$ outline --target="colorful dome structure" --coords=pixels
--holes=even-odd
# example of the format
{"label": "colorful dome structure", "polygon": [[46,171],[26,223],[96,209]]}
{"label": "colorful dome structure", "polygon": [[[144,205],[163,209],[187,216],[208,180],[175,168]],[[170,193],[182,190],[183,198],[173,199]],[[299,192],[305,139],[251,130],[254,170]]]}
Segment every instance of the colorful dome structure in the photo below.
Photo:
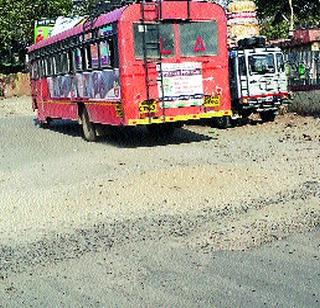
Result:
{"label": "colorful dome structure", "polygon": [[256,10],[256,6],[254,1],[240,0],[234,0],[229,4],[227,8],[228,22],[228,43],[231,48],[237,46],[237,42],[238,40],[259,35],[259,28]]}

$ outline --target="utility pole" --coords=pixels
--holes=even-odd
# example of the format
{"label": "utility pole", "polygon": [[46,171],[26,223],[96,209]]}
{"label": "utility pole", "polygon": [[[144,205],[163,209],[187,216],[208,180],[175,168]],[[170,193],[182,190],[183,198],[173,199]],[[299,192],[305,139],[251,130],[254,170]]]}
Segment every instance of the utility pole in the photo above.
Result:
{"label": "utility pole", "polygon": [[290,20],[289,33],[289,37],[292,37],[293,36],[294,26],[294,17],[293,4],[293,0],[287,0],[289,1],[290,13]]}

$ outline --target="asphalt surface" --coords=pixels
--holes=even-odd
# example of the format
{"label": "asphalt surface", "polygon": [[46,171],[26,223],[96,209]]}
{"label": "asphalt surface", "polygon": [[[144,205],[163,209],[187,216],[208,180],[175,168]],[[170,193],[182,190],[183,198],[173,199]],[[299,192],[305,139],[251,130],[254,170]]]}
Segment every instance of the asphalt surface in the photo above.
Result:
{"label": "asphalt surface", "polygon": [[319,297],[320,149],[320,119],[289,114],[277,118],[275,122],[263,124],[258,120],[226,130],[220,130],[202,125],[190,125],[176,131],[173,137],[165,140],[150,138],[144,128],[121,130],[94,143],[84,142],[77,124],[56,121],[46,130],[34,125],[29,98],[0,101],[0,306],[7,307],[79,306],[83,307],[126,306],[240,306],[319,307]]}
{"label": "asphalt surface", "polygon": [[96,253],[88,252],[79,258],[39,265],[27,269],[21,273],[12,273],[6,278],[0,279],[0,303],[5,307],[106,307],[110,306],[125,307],[149,306],[158,307],[168,306],[183,307],[301,307],[319,307],[320,297],[320,230],[309,233],[291,236],[287,239],[279,241],[248,251],[223,251],[212,253],[196,252],[180,245],[178,240],[146,241],[121,245],[111,248],[105,247]]}

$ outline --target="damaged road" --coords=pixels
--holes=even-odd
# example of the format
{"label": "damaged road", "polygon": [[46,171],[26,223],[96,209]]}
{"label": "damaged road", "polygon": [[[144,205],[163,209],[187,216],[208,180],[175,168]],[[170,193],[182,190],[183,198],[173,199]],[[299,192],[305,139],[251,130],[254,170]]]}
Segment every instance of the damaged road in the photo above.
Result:
{"label": "damaged road", "polygon": [[[0,227],[0,304],[40,306],[48,304],[65,305],[72,304],[100,306],[104,304],[137,305],[152,303],[156,305],[230,305],[239,303],[242,295],[245,304],[262,305],[266,302],[272,305],[305,302],[316,306],[320,295],[315,291],[290,299],[278,291],[288,292],[290,283],[300,292],[307,286],[295,281],[298,273],[293,270],[286,281],[281,278],[283,288],[279,287],[279,262],[287,274],[300,263],[299,275],[316,290],[320,289],[316,268],[319,264],[320,181],[320,119],[289,114],[277,118],[275,122],[263,124],[256,120],[247,125],[221,130],[203,126],[183,126],[168,140],[153,140],[143,128],[124,130],[102,139],[98,144],[83,141],[77,125],[55,121],[49,129],[41,129],[33,125],[32,115],[28,110],[29,98],[0,101],[0,204],[1,208]],[[261,283],[259,268],[259,260],[270,264],[270,271],[276,270],[268,284],[268,279]],[[251,267],[240,265],[250,259],[258,276],[245,280]],[[290,256],[287,265],[282,263],[283,253]],[[232,264],[238,264],[239,272],[231,273]],[[276,250],[276,245],[285,247],[280,251]]]}

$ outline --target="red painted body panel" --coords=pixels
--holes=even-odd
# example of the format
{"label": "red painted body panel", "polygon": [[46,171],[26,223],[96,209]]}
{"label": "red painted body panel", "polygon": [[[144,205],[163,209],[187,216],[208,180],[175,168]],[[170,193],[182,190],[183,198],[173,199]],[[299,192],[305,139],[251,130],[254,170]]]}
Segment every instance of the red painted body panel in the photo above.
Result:
{"label": "red painted body panel", "polygon": [[59,103],[57,102],[53,103],[49,102],[44,102],[43,105],[42,110],[43,114],[47,117],[54,118],[60,118],[65,119],[76,120],[78,119],[77,112],[78,109],[77,104],[73,103],[67,103],[63,102]]}
{"label": "red painted body panel", "polygon": [[37,118],[42,121],[44,121],[48,118],[58,118],[74,120],[78,120],[78,108],[77,104],[70,99],[51,99],[49,96],[48,82],[47,79],[40,79],[42,80],[32,81],[33,97],[36,98]]}
{"label": "red painted body panel", "polygon": [[102,104],[98,102],[99,103],[91,103],[86,105],[89,114],[89,118],[92,119],[93,122],[102,124],[117,125],[121,125],[122,123],[122,119],[117,115],[115,105],[117,104]]}

